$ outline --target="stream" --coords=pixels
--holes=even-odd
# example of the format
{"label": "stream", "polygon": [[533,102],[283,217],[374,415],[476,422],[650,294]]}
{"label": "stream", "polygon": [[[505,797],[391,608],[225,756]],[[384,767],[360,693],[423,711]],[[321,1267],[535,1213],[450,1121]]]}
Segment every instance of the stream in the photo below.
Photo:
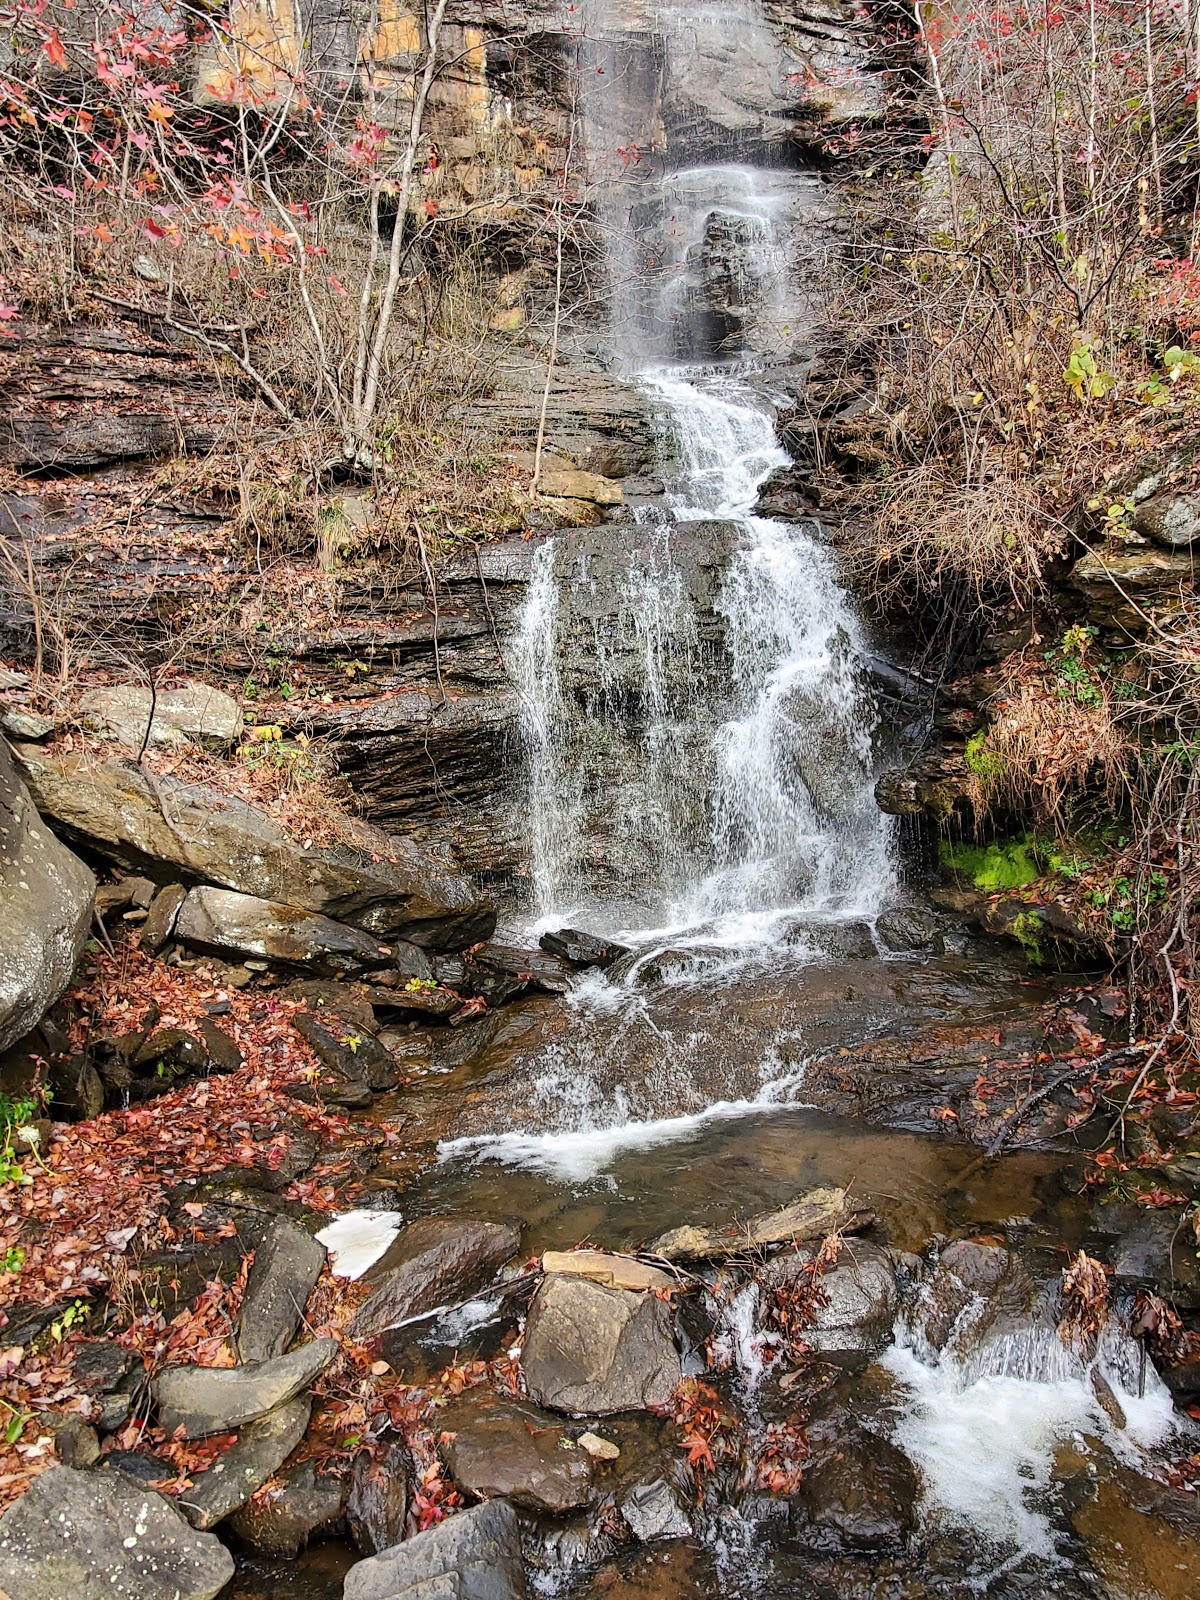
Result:
{"label": "stream", "polygon": [[[1189,1439],[1159,1379],[1114,1322],[1089,1363],[1066,1349],[1044,1313],[1071,1251],[1104,1248],[1104,1231],[1071,1156],[1017,1151],[985,1166],[972,1145],[916,1130],[940,1095],[937,1059],[904,1101],[856,1117],[811,1094],[810,1061],[874,1038],[920,1039],[946,1024],[1004,1031],[1052,990],[992,953],[896,954],[877,933],[876,918],[904,895],[896,840],[872,799],[881,734],[866,661],[870,642],[820,527],[756,516],[760,487],[789,460],[775,439],[775,407],[787,397],[771,355],[791,348],[820,298],[805,220],[829,211],[818,180],[728,146],[672,166],[669,147],[606,169],[608,132],[646,124],[637,73],[586,68],[581,102],[608,245],[608,363],[644,393],[656,422],[663,493],[627,507],[629,548],[618,618],[587,623],[587,541],[546,538],[505,660],[520,701],[529,892],[503,932],[520,945],[567,925],[612,938],[630,949],[607,973],[587,972],[564,1002],[538,1003],[468,1071],[432,1078],[396,1102],[397,1118],[433,1128],[438,1159],[418,1172],[386,1153],[405,1220],[433,1212],[521,1222],[523,1254],[580,1243],[627,1250],[683,1223],[716,1224],[768,1210],[820,1185],[844,1186],[878,1218],[871,1236],[899,1261],[901,1298],[882,1350],[831,1357],[785,1390],[755,1294],[713,1281],[709,1310],[727,1358],[717,1383],[751,1442],[798,1409],[805,1417],[814,1465],[802,1510],[729,1472],[714,1474],[681,1537],[622,1549],[575,1521],[531,1534],[527,1557],[537,1593],[602,1597],[1099,1596],[1177,1600],[1200,1593],[1196,1515],[1162,1483],[1161,1462]],[[989,1342],[973,1343],[967,1320],[939,1347],[926,1336],[922,1296],[940,1246],[963,1237],[1003,1243],[1036,1293]],[[520,1307],[499,1296],[401,1330],[402,1368],[416,1382],[455,1357],[496,1355],[518,1334]],[[756,3],[717,8],[665,3],[651,8],[670,72],[685,79],[698,40],[715,28],[742,31],[748,60],[766,21]],[[252,1590],[282,1600],[340,1592],[337,1547],[319,1547]],[[711,613],[700,607],[681,543],[699,526],[717,527],[728,555]],[[636,1420],[618,1424],[623,1444],[678,1480],[678,1451]],[[1092,1370],[1102,1372],[1124,1417],[1120,1428],[1100,1402]],[[587,687],[568,669],[584,619]],[[599,27],[594,59],[614,64]],[[979,1057],[957,1061],[969,1084]]]}

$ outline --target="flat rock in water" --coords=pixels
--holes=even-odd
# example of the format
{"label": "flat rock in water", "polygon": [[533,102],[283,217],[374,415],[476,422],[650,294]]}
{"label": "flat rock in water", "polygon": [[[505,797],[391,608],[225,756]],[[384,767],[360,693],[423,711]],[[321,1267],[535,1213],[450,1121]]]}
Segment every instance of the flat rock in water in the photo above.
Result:
{"label": "flat rock in water", "polygon": [[196,1439],[236,1430],[283,1405],[314,1383],[336,1357],[338,1347],[334,1339],[316,1339],[278,1358],[255,1367],[227,1368],[177,1367],[166,1370],[154,1380],[153,1391],[159,1410],[160,1424],[169,1437],[182,1425],[185,1438]]}
{"label": "flat rock in water", "polygon": [[593,1461],[587,1451],[571,1441],[552,1417],[523,1402],[501,1398],[485,1389],[452,1403],[438,1416],[439,1450],[455,1482],[473,1498],[487,1500],[505,1498],[533,1513],[561,1515],[589,1504],[592,1498]]}
{"label": "flat rock in water", "polygon": [[0,1517],[0,1590],[15,1600],[214,1600],[234,1575],[233,1559],[214,1535],[194,1531],[167,1498],[116,1471],[86,1472],[54,1466],[34,1479],[26,1494]]}
{"label": "flat rock in water", "polygon": [[631,1291],[664,1290],[674,1292],[679,1288],[678,1280],[669,1274],[629,1256],[596,1250],[585,1249],[574,1251],[545,1251],[541,1263],[543,1273],[585,1278],[608,1287]]}
{"label": "flat rock in water", "polygon": [[644,1543],[673,1538],[689,1537],[693,1531],[691,1522],[678,1497],[663,1478],[637,1484],[620,1500],[619,1509],[637,1540]]}
{"label": "flat rock in water", "polygon": [[326,1249],[302,1228],[285,1218],[277,1218],[256,1250],[238,1320],[236,1337],[239,1357],[246,1365],[265,1362],[282,1355],[297,1331],[309,1295],[326,1261]]}
{"label": "flat rock in water", "polygon": [[177,917],[174,933],[179,942],[203,953],[233,960],[259,959],[292,967],[306,967],[330,976],[340,973],[351,974],[387,964],[391,951],[363,931],[280,902],[273,902],[225,889],[202,886],[190,891]]}
{"label": "flat rock in water", "polygon": [[426,1217],[403,1229],[367,1277],[378,1286],[355,1316],[347,1329],[351,1338],[364,1341],[414,1316],[428,1312],[455,1299],[464,1299],[490,1283],[501,1267],[519,1252],[519,1232],[505,1225],[460,1218]]}
{"label": "flat rock in water", "polygon": [[180,1507],[195,1527],[208,1530],[248,1501],[279,1469],[303,1438],[311,1416],[311,1402],[307,1396],[291,1400],[258,1420],[243,1427],[236,1442],[206,1470],[195,1475],[192,1487],[179,1500]]}
{"label": "flat rock in water", "polygon": [[832,1233],[863,1231],[874,1219],[870,1212],[856,1209],[850,1204],[845,1189],[827,1188],[810,1191],[777,1211],[762,1214],[737,1227],[718,1229],[686,1225],[663,1234],[649,1246],[647,1252],[671,1261],[713,1259],[778,1244],[822,1239]]}
{"label": "flat rock in water", "polygon": [[533,1300],[527,1320],[522,1355],[522,1366],[529,1394],[537,1403],[568,1413],[597,1415],[667,1405],[682,1375],[669,1307],[654,1295],[607,1288],[584,1279],[553,1275],[544,1279]]}
{"label": "flat rock in water", "polygon": [[320,1477],[313,1461],[307,1461],[282,1472],[278,1486],[261,1501],[252,1499],[232,1514],[227,1525],[242,1540],[253,1548],[268,1555],[292,1559],[318,1534],[329,1530],[341,1519],[346,1503],[346,1485],[334,1478]]}
{"label": "flat rock in water", "polygon": [[[804,1341],[822,1353],[874,1351],[887,1340],[892,1328],[898,1296],[894,1267],[887,1250],[859,1239],[844,1242],[835,1264],[815,1279],[820,1293],[812,1298],[811,1319],[804,1327]],[[807,1269],[815,1258],[814,1251],[802,1249],[775,1257],[758,1276],[763,1289],[769,1294],[785,1293],[795,1284],[807,1289]]]}
{"label": "flat rock in water", "polygon": [[575,967],[607,967],[629,952],[626,946],[579,930],[563,929],[542,935],[538,943],[543,951],[561,958]]}
{"label": "flat rock in water", "polygon": [[527,1592],[521,1554],[519,1528],[514,1510],[502,1500],[494,1500],[453,1515],[432,1528],[352,1567],[344,1579],[344,1600],[526,1600]]}

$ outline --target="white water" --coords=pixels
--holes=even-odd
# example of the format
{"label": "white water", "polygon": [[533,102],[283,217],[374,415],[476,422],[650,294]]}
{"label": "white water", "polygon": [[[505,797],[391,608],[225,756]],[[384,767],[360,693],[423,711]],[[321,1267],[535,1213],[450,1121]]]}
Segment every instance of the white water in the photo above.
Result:
{"label": "white water", "polygon": [[[815,530],[753,516],[760,486],[788,458],[776,443],[771,409],[735,373],[656,370],[638,379],[661,422],[664,458],[672,462],[666,513],[645,543],[646,520],[635,526],[650,559],[631,565],[623,597],[623,616],[640,676],[641,734],[632,818],[650,844],[651,866],[631,919],[616,922],[587,869],[589,802],[583,788],[573,708],[559,673],[560,580],[551,543],[540,550],[508,665],[521,696],[528,777],[527,803],[534,931],[577,920],[619,931],[639,943],[692,938],[732,947],[778,943],[796,918],[871,917],[891,884],[886,827],[872,796],[872,710],[863,684],[861,631],[827,548]],[[680,573],[670,559],[669,525],[695,521],[732,523],[738,538],[717,598],[730,668],[720,715],[698,698],[689,721],[670,700],[669,673],[689,673],[697,644]],[[697,735],[696,719],[705,719],[703,758],[689,763],[688,752]],[[597,675],[605,683],[605,653],[597,648]]]}

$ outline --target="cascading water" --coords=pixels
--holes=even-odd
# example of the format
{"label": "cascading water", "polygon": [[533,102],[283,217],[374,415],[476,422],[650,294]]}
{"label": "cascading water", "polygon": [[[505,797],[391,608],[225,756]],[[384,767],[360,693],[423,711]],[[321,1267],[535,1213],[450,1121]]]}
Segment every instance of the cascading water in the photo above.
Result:
{"label": "cascading water", "polygon": [[[540,550],[509,666],[521,695],[528,768],[527,806],[534,915],[544,924],[586,915],[592,924],[648,936],[666,932],[736,944],[768,940],[799,917],[870,916],[889,884],[887,830],[872,798],[872,711],[863,676],[861,631],[818,530],[754,516],[760,488],[789,459],[775,440],[773,407],[753,388],[753,361],[694,366],[659,364],[627,373],[647,397],[657,428],[665,502],[641,506],[630,524],[630,563],[619,605],[619,650],[596,637],[592,671],[600,692],[566,693],[557,661],[565,645],[561,591],[589,583],[588,571],[552,544]],[[748,303],[782,316],[787,303],[783,245],[795,210],[782,202],[780,181],[762,185],[745,169],[716,167],[674,183],[693,197],[684,230],[700,238],[733,189],[742,230],[738,284]],[[605,776],[588,758],[598,722],[634,721],[624,832],[638,836],[640,877],[615,898],[589,863],[605,846],[593,815]],[[696,670],[696,622],[673,548],[672,529],[707,523],[726,526],[732,547],[714,599],[723,669],[705,680]],[[640,297],[635,321],[678,346],[686,341],[689,250],[678,244],[675,265],[651,297],[655,318]]]}

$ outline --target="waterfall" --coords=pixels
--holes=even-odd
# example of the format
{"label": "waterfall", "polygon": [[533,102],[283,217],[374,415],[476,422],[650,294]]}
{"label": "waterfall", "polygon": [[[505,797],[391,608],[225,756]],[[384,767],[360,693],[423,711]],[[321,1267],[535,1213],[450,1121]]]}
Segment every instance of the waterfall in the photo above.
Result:
{"label": "waterfall", "polygon": [[745,0],[728,9],[679,2],[627,7],[624,33],[606,27],[617,5],[589,0],[580,60],[585,143],[607,255],[610,365],[644,394],[654,423],[662,499],[637,505],[603,536],[561,535],[539,550],[508,666],[520,696],[526,779],[521,805],[530,859],[529,907],[538,927],[576,919],[611,932],[735,945],[776,942],[803,919],[871,916],[890,885],[886,824],[872,800],[874,711],[863,665],[863,633],[820,527],[791,525],[754,515],[761,487],[790,460],[777,442],[767,356],[788,346],[811,317],[819,282],[804,245],[827,202],[814,175],[722,160],[697,163],[692,132],[680,138],[689,160],[671,165],[671,133],[656,112],[664,83],[692,97],[698,62],[706,89],[687,117],[735,146],[743,130],[725,114],[721,74],[772,76],[779,51],[758,4]]}

